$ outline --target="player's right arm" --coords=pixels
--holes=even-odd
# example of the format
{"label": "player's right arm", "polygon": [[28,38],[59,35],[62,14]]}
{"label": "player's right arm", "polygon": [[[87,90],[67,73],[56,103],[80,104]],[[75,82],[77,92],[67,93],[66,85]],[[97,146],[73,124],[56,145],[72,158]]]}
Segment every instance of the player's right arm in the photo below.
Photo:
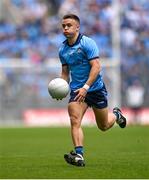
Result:
{"label": "player's right arm", "polygon": [[62,66],[61,77],[62,78],[65,80],[69,83],[69,69],[67,64],[63,64]]}
{"label": "player's right arm", "polygon": [[61,75],[60,77],[67,81],[69,84],[69,68],[67,63],[63,56],[63,48],[62,46],[59,50],[59,58],[61,62],[62,66]]}

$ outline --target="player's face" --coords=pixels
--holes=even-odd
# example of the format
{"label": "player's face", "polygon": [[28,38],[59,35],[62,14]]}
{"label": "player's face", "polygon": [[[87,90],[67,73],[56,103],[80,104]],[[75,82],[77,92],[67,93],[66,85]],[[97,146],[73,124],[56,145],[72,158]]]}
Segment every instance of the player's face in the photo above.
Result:
{"label": "player's face", "polygon": [[69,19],[64,19],[62,22],[62,24],[63,34],[68,38],[74,37],[76,34],[77,33],[79,32],[79,24],[76,20],[72,19],[71,19],[67,18]]}

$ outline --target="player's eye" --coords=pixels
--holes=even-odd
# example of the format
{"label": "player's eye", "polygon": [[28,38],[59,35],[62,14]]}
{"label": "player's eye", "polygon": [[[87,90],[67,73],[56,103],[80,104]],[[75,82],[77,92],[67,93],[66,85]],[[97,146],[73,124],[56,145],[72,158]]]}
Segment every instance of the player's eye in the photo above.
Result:
{"label": "player's eye", "polygon": [[68,27],[71,27],[73,25],[71,24],[67,24]]}
{"label": "player's eye", "polygon": [[73,25],[69,23],[67,24],[62,24],[63,29],[64,28],[68,27],[68,28],[72,26]]}
{"label": "player's eye", "polygon": [[64,24],[62,24],[62,26],[64,29],[66,25]]}

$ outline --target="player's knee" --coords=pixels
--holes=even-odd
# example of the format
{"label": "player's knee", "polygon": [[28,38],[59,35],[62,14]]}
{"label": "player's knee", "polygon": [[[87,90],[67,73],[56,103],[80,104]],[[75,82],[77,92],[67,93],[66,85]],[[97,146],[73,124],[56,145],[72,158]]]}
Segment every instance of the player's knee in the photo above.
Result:
{"label": "player's knee", "polygon": [[108,127],[105,125],[101,125],[97,127],[99,128],[99,129],[104,132],[108,130]]}
{"label": "player's knee", "polygon": [[73,127],[78,127],[80,123],[79,124],[79,120],[77,116],[70,116],[70,120],[72,128]]}

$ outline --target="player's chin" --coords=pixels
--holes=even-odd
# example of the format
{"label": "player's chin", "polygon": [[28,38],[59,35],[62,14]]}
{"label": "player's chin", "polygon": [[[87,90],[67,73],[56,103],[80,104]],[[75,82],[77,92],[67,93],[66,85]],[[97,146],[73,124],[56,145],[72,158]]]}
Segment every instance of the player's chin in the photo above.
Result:
{"label": "player's chin", "polygon": [[67,38],[71,38],[72,36],[72,34],[66,33],[64,33],[64,36]]}

